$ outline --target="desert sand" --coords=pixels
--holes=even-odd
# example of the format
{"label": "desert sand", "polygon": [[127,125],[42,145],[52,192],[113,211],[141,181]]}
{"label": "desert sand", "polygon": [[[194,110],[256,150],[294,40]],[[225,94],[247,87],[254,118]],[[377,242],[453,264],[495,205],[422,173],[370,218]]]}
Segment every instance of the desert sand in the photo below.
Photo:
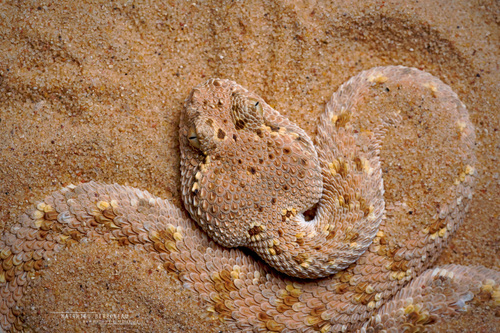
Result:
{"label": "desert sand", "polygon": [[[425,70],[450,85],[467,107],[476,130],[478,182],[469,212],[464,223],[440,258],[438,264],[455,263],[500,269],[500,167],[499,106],[500,4],[496,1],[426,1],[324,1],[118,1],[3,2],[0,9],[0,229],[13,223],[18,215],[43,196],[64,186],[92,180],[138,187],[180,205],[179,183],[178,122],[184,101],[193,87],[211,77],[229,78],[254,91],[313,136],[317,119],[330,95],[346,80],[362,70],[385,65],[403,65]],[[455,322],[455,329],[478,332],[499,329],[500,312],[479,309]],[[141,327],[157,331],[172,321],[162,303],[150,295],[141,306],[155,310],[140,313]],[[200,331],[190,326],[206,317],[186,301],[191,295],[168,296],[174,311],[192,313],[178,331]],[[30,321],[44,330],[64,330],[62,326],[53,327],[32,309]],[[134,254],[130,250],[114,249],[119,254],[107,259],[127,266]],[[122,274],[135,270],[139,276],[147,278],[147,265],[153,273],[155,265],[146,262],[121,270]],[[156,271],[153,279],[159,281],[154,290],[159,292],[171,282]],[[73,262],[74,267],[82,265],[80,276],[97,268]],[[94,250],[83,249],[91,259],[104,255]],[[118,271],[95,270],[95,274],[118,276]],[[71,297],[72,287],[68,286],[64,297]],[[52,281],[47,277],[37,285]],[[72,256],[68,254],[60,260],[69,260]],[[105,328],[90,326],[82,330]]]}

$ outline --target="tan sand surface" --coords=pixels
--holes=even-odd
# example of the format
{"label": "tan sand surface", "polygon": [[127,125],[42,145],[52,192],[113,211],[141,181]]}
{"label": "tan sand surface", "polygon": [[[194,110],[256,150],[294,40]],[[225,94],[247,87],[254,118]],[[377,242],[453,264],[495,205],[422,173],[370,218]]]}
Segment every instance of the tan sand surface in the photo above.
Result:
{"label": "tan sand surface", "polygon": [[[437,264],[456,263],[500,269],[500,136],[500,69],[500,2],[494,1],[357,1],[171,1],[59,1],[1,2],[0,11],[0,226],[9,225],[23,210],[46,194],[63,186],[92,180],[131,185],[180,204],[179,186],[178,121],[184,100],[193,86],[211,77],[229,78],[256,92],[312,135],[319,115],[331,94],[350,77],[362,70],[381,65],[406,65],[430,72],[452,87],[467,106],[476,129],[479,180],[468,217]],[[500,316],[480,308],[476,314],[457,323],[475,332],[493,330]]]}

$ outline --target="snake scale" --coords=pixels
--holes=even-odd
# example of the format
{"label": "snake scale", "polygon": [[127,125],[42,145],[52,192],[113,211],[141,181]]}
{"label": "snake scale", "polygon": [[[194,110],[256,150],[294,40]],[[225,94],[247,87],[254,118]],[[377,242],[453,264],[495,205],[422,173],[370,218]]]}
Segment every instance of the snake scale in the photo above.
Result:
{"label": "snake scale", "polygon": [[[209,310],[227,323],[236,332],[329,332],[424,331],[443,316],[465,310],[471,300],[481,295],[498,307],[500,300],[500,273],[486,268],[451,265],[428,269],[463,219],[471,196],[475,177],[474,130],[464,105],[449,87],[433,76],[417,69],[391,66],[373,68],[350,79],[333,95],[320,119],[314,142],[303,130],[269,106],[263,99],[231,81],[212,79],[194,88],[181,115],[180,132],[182,198],[187,212],[168,201],[131,187],[101,184],[93,182],[67,187],[48,196],[4,230],[0,239],[0,326],[6,332],[26,329],[19,306],[26,286],[44,267],[44,261],[68,246],[84,242],[102,241],[135,247],[149,254],[185,286],[199,294]],[[383,106],[386,99],[398,106],[386,112]],[[433,199],[417,206],[424,194]],[[413,146],[419,140],[424,141],[425,149]],[[392,157],[408,164],[387,162]],[[237,247],[247,247],[260,258]]]}

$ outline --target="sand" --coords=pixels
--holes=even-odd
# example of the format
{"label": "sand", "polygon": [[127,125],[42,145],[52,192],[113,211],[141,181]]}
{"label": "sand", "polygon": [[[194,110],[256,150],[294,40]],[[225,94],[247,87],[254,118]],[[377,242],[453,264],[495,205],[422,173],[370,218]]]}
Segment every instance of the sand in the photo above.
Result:
{"label": "sand", "polygon": [[[225,1],[214,4],[203,1],[123,1],[111,3],[107,1],[9,2],[0,5],[0,229],[13,222],[21,212],[46,194],[71,183],[75,184],[92,180],[136,186],[181,205],[179,191],[178,121],[184,101],[193,86],[211,77],[229,78],[258,93],[274,107],[313,135],[317,119],[329,97],[347,79],[362,70],[381,65],[404,65],[422,69],[438,77],[453,88],[467,106],[476,129],[479,178],[471,208],[465,222],[437,263],[455,263],[500,269],[500,180],[499,176],[500,140],[499,58],[500,48],[500,4],[495,1],[427,1],[386,1]],[[471,329],[479,325],[470,320]]]}

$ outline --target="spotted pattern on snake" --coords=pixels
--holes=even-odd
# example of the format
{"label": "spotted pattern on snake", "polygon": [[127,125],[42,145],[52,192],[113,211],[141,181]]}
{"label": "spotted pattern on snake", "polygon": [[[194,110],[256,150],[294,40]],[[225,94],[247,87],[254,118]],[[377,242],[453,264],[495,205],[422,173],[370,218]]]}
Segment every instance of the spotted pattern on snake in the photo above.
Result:
{"label": "spotted pattern on snake", "polygon": [[[195,88],[188,99],[181,117],[180,133],[182,197],[186,211],[145,191],[125,186],[90,183],[67,187],[49,195],[4,230],[0,238],[0,326],[5,332],[26,330],[20,307],[26,285],[43,270],[44,262],[58,252],[81,243],[104,242],[136,247],[151,256],[184,285],[200,295],[209,311],[225,321],[235,332],[364,332],[417,330],[424,331],[443,316],[466,310],[473,300],[486,300],[490,306],[500,306],[500,272],[484,268],[453,265],[429,269],[463,219],[471,197],[475,177],[474,130],[464,105],[450,88],[435,77],[418,70],[399,66],[374,68],[359,74],[340,87],[332,97],[320,118],[314,142],[304,131],[269,106],[263,99],[231,81],[213,79]],[[405,172],[416,179],[415,186],[388,191],[384,184],[398,179]],[[421,194],[429,191],[434,201],[422,203],[428,210],[421,214],[413,206]],[[384,112],[384,100],[397,104],[396,112]],[[404,164],[384,163],[394,153]],[[415,137],[427,145],[427,149],[414,148]],[[256,253],[261,259],[237,248],[245,247]]]}

